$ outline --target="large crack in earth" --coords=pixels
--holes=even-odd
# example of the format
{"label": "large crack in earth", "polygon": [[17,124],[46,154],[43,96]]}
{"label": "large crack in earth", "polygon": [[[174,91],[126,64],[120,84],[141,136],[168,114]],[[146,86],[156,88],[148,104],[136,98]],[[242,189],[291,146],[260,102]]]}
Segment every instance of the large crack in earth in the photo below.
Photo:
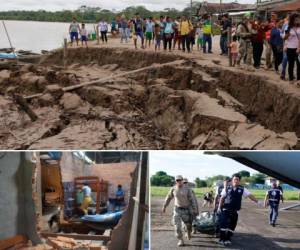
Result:
{"label": "large crack in earth", "polygon": [[[299,118],[300,98],[292,93],[287,93],[267,79],[250,73],[221,67],[204,65],[200,62],[171,54],[146,52],[127,49],[103,48],[90,48],[88,49],[68,49],[67,68],[63,68],[63,54],[61,50],[56,51],[41,60],[40,64],[26,64],[19,67],[15,65],[1,66],[0,79],[0,136],[2,149],[158,149],[299,149],[298,138],[300,134]],[[172,62],[176,63],[160,67],[155,67],[124,77],[115,77],[102,83],[79,88],[70,92],[63,92],[62,87],[70,86],[103,78],[147,66]],[[37,121],[32,122],[13,100],[12,96],[17,93],[26,96],[40,93],[44,94],[28,100],[30,106],[38,117]]]}

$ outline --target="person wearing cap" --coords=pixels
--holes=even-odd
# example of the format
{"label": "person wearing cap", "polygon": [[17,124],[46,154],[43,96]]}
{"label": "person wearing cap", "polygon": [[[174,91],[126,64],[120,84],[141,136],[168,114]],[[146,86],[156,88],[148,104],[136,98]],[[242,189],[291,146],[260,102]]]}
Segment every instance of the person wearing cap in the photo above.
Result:
{"label": "person wearing cap", "polygon": [[[199,213],[199,209],[197,200],[196,195],[193,189],[191,187],[190,189],[192,193],[193,197],[196,207],[196,213],[193,213],[192,207],[190,205],[190,213],[191,213],[193,217],[193,221]],[[188,188],[189,188],[188,184],[188,180],[187,178],[183,178],[183,184]],[[195,234],[196,232],[196,230],[194,230],[196,228],[193,228],[193,233]]]}
{"label": "person wearing cap", "polygon": [[217,212],[220,214],[220,237],[219,244],[224,245],[231,245],[231,238],[236,227],[238,220],[238,212],[241,208],[242,201],[242,197],[249,198],[260,206],[260,204],[257,199],[244,187],[240,185],[240,181],[241,177],[239,174],[234,174],[232,177],[231,185],[228,185],[221,193],[221,197],[218,210]]}
{"label": "person wearing cap", "polygon": [[273,180],[271,189],[266,192],[266,194],[264,204],[266,208],[269,204],[270,209],[269,218],[269,224],[275,227],[277,218],[278,216],[278,211],[280,200],[281,200],[283,204],[283,196],[282,191],[278,188],[276,180]]}
{"label": "person wearing cap", "polygon": [[175,199],[173,214],[173,221],[175,230],[175,234],[178,240],[178,246],[184,246],[182,227],[182,222],[184,223],[187,230],[187,234],[186,235],[189,240],[191,236],[192,226],[192,215],[189,209],[191,209],[193,214],[196,214],[197,210],[196,209],[196,205],[191,189],[187,187],[183,184],[183,176],[179,175],[175,177],[176,185],[171,188],[167,195],[162,209],[162,213],[166,213],[166,208],[174,197],[174,201]]}
{"label": "person wearing cap", "polygon": [[84,197],[80,207],[82,211],[86,214],[88,213],[88,208],[89,206],[92,202],[91,193],[91,189],[88,184],[88,182],[84,182],[81,191],[82,192]]}

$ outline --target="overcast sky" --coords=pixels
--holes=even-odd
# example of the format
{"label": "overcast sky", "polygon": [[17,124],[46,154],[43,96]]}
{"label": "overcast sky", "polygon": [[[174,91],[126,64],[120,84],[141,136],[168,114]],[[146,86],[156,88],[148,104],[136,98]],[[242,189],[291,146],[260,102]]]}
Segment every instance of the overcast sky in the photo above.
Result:
{"label": "overcast sky", "polygon": [[231,159],[223,157],[216,155],[207,155],[200,151],[167,151],[163,150],[161,151],[150,151],[150,176],[154,174],[158,171],[163,171],[167,172],[170,176],[182,175],[187,178],[191,181],[194,181],[197,176],[202,179],[216,175],[225,175],[230,176],[233,174],[242,170],[247,170],[252,174],[258,172],[241,164]]}
{"label": "overcast sky", "polygon": [[[171,0],[173,1],[165,0],[66,0],[68,1],[60,0],[9,0],[7,1],[1,0],[0,11],[11,10],[37,10],[41,9],[53,11],[66,9],[73,10],[83,5],[95,7],[100,7],[106,9],[110,9],[121,10],[129,6],[139,5],[143,5],[152,10],[161,10],[165,8],[175,8],[181,10],[187,6],[190,2],[190,0]],[[255,0],[239,0],[238,3],[255,3]],[[223,0],[223,2],[234,2],[231,0]],[[208,2],[220,2],[212,0]]]}

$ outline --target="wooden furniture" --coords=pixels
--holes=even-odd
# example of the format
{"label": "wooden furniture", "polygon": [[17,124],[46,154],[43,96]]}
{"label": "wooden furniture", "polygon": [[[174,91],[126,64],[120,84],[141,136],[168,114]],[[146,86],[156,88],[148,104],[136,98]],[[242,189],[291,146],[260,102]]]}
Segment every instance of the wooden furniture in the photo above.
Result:
{"label": "wooden furniture", "polygon": [[74,188],[75,194],[76,196],[76,191],[77,189],[82,187],[84,183],[88,183],[89,187],[91,188],[92,192],[96,192],[96,212],[98,213],[100,212],[100,208],[101,202],[105,202],[106,203],[108,199],[108,182],[101,179],[100,181],[99,177],[93,176],[85,176],[83,177],[76,177],[74,180]]}

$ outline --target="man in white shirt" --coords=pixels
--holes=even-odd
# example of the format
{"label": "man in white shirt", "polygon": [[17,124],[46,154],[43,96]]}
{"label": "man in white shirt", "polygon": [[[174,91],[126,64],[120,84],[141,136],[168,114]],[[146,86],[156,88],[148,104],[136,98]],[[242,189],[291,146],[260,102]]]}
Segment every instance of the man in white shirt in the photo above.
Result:
{"label": "man in white shirt", "polygon": [[74,38],[76,41],[78,47],[79,44],[79,36],[78,36],[80,31],[80,27],[78,23],[77,22],[76,18],[74,17],[72,22],[69,27],[69,30],[71,42],[71,47],[73,44]]}
{"label": "man in white shirt", "polygon": [[231,245],[231,238],[236,227],[238,219],[238,212],[241,208],[242,201],[242,197],[249,198],[256,203],[259,204],[258,200],[244,187],[240,185],[240,181],[241,177],[239,174],[234,174],[232,177],[232,184],[228,186],[222,190],[221,195],[218,211],[220,215],[220,238],[219,243],[223,245]]}
{"label": "man in white shirt", "polygon": [[102,43],[106,42],[106,44],[108,40],[107,37],[108,27],[108,23],[102,19],[101,20],[99,23],[97,27],[101,35],[101,37]]}

